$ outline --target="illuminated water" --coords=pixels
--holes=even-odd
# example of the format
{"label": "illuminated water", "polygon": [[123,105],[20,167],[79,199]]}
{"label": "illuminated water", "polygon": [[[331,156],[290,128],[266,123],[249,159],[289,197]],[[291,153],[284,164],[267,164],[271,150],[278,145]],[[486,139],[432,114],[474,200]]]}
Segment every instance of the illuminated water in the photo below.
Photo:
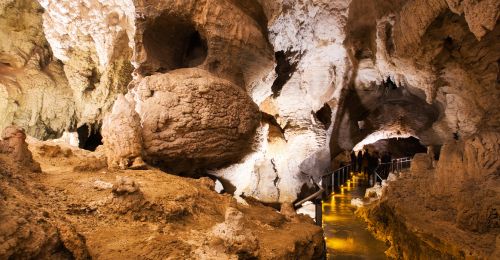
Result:
{"label": "illuminated water", "polygon": [[328,259],[386,259],[384,252],[387,248],[384,243],[374,238],[372,234],[366,229],[366,225],[362,219],[356,217],[354,213],[356,208],[351,205],[351,199],[356,198],[362,198],[368,185],[366,179],[361,176],[354,176],[352,180],[345,185],[340,192],[336,193],[323,203],[323,226],[325,233],[328,255]]}

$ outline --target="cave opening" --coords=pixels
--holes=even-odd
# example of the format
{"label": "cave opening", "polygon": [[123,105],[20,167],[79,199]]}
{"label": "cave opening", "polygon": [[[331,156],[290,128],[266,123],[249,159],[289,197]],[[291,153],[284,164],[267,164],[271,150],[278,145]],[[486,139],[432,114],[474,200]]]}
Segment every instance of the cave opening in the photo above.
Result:
{"label": "cave opening", "polygon": [[382,82],[382,86],[386,87],[385,88],[394,90],[398,88],[397,84],[392,81],[390,77],[386,77],[388,78]]}
{"label": "cave opening", "polygon": [[291,62],[290,56],[295,55],[295,52],[286,51],[279,51],[275,52],[276,66],[275,70],[277,77],[273,83],[271,89],[273,93],[273,97],[275,98],[279,96],[281,91],[283,87],[288,81],[292,76],[295,71],[296,71],[298,62],[297,61]]}
{"label": "cave opening", "polygon": [[157,72],[163,73],[174,69],[195,67],[203,64],[207,56],[208,50],[207,41],[192,22],[183,17],[178,17],[166,12],[147,25],[143,35],[143,41],[148,61],[140,67],[140,72],[147,75]]}
{"label": "cave opening", "polygon": [[100,132],[100,128],[93,129],[93,128],[86,124],[83,125],[77,128],[79,147],[80,148],[90,151],[95,151],[99,145],[102,145],[102,136]]}
{"label": "cave opening", "polygon": [[206,42],[202,39],[198,31],[194,31],[189,37],[189,40],[184,56],[182,64],[183,64],[183,67],[195,67],[203,63],[207,55],[207,50],[208,50]]}
{"label": "cave opening", "polygon": [[373,154],[378,154],[379,156],[383,154],[390,154],[392,158],[412,157],[418,153],[427,153],[427,147],[422,144],[419,139],[412,136],[407,137],[395,137],[377,140],[376,142],[371,143],[363,145],[363,149]]}
{"label": "cave opening", "polygon": [[314,117],[319,121],[325,126],[325,129],[328,129],[331,123],[332,111],[330,107],[327,103],[325,103],[322,108],[321,108],[317,111],[313,113]]}

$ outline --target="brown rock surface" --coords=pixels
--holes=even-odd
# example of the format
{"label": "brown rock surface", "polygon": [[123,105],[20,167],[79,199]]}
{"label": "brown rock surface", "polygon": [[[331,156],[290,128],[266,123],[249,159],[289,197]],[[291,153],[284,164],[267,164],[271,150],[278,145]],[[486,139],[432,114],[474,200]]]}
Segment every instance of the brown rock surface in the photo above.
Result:
{"label": "brown rock surface", "polygon": [[239,160],[250,150],[255,132],[260,120],[260,114],[257,107],[242,89],[228,81],[216,77],[206,71],[198,69],[180,69],[165,74],[149,76],[143,79],[136,85],[134,90],[137,101],[138,111],[142,124],[142,136],[145,158],[149,162],[157,163],[177,172],[189,171],[200,168],[216,168]]}
{"label": "brown rock surface", "polygon": [[18,162],[9,155],[0,152],[0,259],[89,259],[89,255],[84,238],[75,231],[70,222],[65,219],[64,215],[59,215],[52,210],[52,206],[48,200],[44,199],[47,195],[47,188],[36,180],[41,173],[33,173],[30,165],[22,165],[26,161]]}
{"label": "brown rock surface", "polygon": [[116,168],[125,169],[132,166],[136,160],[141,160],[142,152],[142,148],[141,125],[139,116],[134,109],[134,105],[125,99],[124,95],[119,95],[114,104],[111,113],[108,114],[104,120],[102,128],[102,132],[104,147],[109,167]]}
{"label": "brown rock surface", "polygon": [[389,185],[381,200],[359,211],[366,218],[371,228],[380,239],[390,242],[392,246],[391,253],[393,257],[406,259],[425,258],[465,258],[494,259],[495,250],[499,246],[496,238],[500,231],[500,219],[498,212],[500,197],[500,166],[498,162],[499,150],[499,136],[497,132],[485,132],[461,141],[445,145],[442,149],[436,170],[423,167],[412,167],[411,174],[406,174]]}
{"label": "brown rock surface", "polygon": [[[202,258],[231,259],[254,256],[261,259],[315,259],[323,253],[322,230],[307,220],[290,222],[273,209],[254,201],[250,206],[239,205],[231,196],[218,194],[209,187],[204,179],[199,180],[175,176],[156,170],[134,170],[116,171],[109,173],[97,171],[82,173],[73,171],[74,164],[79,160],[87,160],[85,153],[77,149],[70,154],[38,152],[44,146],[36,142],[32,147],[36,158],[42,162],[43,173],[34,175],[27,171],[12,171],[10,159],[1,154],[0,194],[2,210],[0,214],[0,239],[9,238],[9,243],[1,243],[0,256],[5,257],[52,259],[56,257],[83,259],[88,257],[109,259],[126,258],[165,258],[198,259]],[[104,185],[102,189],[95,189],[95,182],[110,183],[118,176],[119,182],[116,186],[134,189],[132,193],[113,194],[112,189]],[[138,182],[141,191],[134,190]]]}
{"label": "brown rock surface", "polygon": [[0,153],[6,154],[11,157],[14,161],[24,167],[36,172],[40,172],[41,170],[39,163],[33,160],[31,152],[28,148],[28,144],[26,142],[26,135],[23,129],[15,126],[10,126],[3,129],[2,139],[0,139]]}
{"label": "brown rock surface", "polygon": [[197,67],[208,71],[219,77],[229,80],[238,85],[245,88],[272,68],[273,55],[272,48],[267,40],[266,29],[266,19],[261,7],[256,1],[211,0],[191,1],[176,0],[162,1],[136,0],[134,2],[136,13],[142,18],[136,20],[135,46],[133,60],[138,66],[136,70],[140,75],[150,75],[156,72],[164,72],[180,68]]}

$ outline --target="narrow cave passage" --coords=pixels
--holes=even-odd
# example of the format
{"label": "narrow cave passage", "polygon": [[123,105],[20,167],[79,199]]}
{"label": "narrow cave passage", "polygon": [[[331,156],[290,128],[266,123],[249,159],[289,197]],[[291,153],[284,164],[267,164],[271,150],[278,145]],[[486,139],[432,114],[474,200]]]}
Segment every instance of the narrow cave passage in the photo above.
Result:
{"label": "narrow cave passage", "polygon": [[[421,144],[420,140],[412,136],[408,137],[392,137],[376,140],[369,137],[357,144],[351,152],[344,152],[343,160],[340,164],[341,168],[333,172],[331,177],[324,178],[322,184],[326,191],[321,208],[321,216],[327,250],[328,259],[386,259],[385,252],[389,247],[375,237],[367,228],[367,223],[358,217],[355,212],[358,204],[371,199],[366,197],[369,193],[381,191],[381,182],[388,178],[389,173],[398,175],[410,167],[411,159],[416,153],[428,153],[427,147]],[[436,149],[437,157],[439,156],[439,149]]]}
{"label": "narrow cave passage", "polygon": [[78,128],[77,129],[79,145],[79,148],[84,149],[90,151],[95,151],[99,145],[102,145],[102,136],[100,132],[100,129],[93,129],[86,124]]}
{"label": "narrow cave passage", "polygon": [[328,256],[328,259],[386,259],[384,252],[388,247],[381,241],[376,239],[367,228],[366,223],[355,215],[356,208],[350,204],[352,199],[364,197],[366,189],[370,186],[367,177],[361,174],[353,174],[351,179],[346,182],[338,191],[327,198],[323,203],[322,209],[323,213],[323,226]]}

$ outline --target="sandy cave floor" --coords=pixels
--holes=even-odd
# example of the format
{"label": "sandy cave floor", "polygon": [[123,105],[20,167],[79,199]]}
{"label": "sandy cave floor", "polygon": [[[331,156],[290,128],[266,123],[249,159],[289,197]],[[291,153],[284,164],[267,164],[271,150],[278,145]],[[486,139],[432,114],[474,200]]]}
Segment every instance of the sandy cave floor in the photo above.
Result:
{"label": "sandy cave floor", "polygon": [[[285,216],[273,209],[251,200],[248,206],[240,205],[229,195],[220,195],[213,190],[214,182],[208,178],[194,179],[171,175],[155,169],[110,171],[104,167],[104,160],[99,152],[93,153],[63,145],[48,144],[44,142],[31,142],[30,147],[36,160],[41,164],[43,173],[27,173],[15,172],[12,176],[23,181],[17,184],[9,178],[2,178],[7,199],[9,192],[21,194],[26,205],[33,205],[35,211],[40,211],[44,219],[62,219],[70,224],[83,237],[90,256],[95,259],[227,259],[244,258],[277,259],[303,257],[314,258],[322,253],[322,230],[313,223],[312,219],[303,215]],[[125,180],[139,186],[139,190],[134,192],[119,194],[112,192],[113,186]],[[243,213],[234,219],[228,219],[228,208]],[[220,234],[220,223],[225,223],[222,229],[224,234]],[[1,162],[5,163],[7,159],[3,156]],[[12,171],[16,167],[5,167]],[[17,195],[16,200],[21,200]]]}

